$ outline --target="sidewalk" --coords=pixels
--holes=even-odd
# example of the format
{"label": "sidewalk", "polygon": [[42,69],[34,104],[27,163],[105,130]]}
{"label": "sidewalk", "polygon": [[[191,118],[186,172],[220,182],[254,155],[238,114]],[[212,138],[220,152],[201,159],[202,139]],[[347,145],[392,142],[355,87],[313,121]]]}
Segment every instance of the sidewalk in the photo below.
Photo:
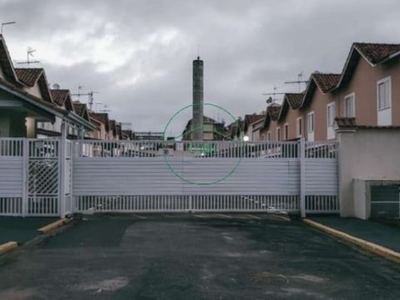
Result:
{"label": "sidewalk", "polygon": [[[374,221],[369,221],[353,218],[344,218],[328,216],[325,217],[321,216],[314,216],[307,219],[317,223],[316,225],[307,223],[309,221],[305,220],[308,225],[315,227],[319,224],[327,227],[318,229],[347,241],[355,244],[376,254],[378,254],[390,259],[394,254],[396,262],[398,260],[397,256],[400,256],[400,228],[387,225]],[[330,230],[332,229],[340,232],[338,234]]]}

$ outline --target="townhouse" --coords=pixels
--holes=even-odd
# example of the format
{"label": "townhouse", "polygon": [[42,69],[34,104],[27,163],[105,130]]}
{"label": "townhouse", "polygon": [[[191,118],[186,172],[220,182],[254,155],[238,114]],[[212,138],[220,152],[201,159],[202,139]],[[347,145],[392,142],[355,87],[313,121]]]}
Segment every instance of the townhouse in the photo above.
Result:
{"label": "townhouse", "polygon": [[51,93],[48,87],[46,76],[43,69],[22,69],[14,68],[6,43],[2,35],[0,35],[0,137],[20,137],[37,138],[37,124],[43,122],[55,123],[57,120],[60,125],[60,136],[61,134],[61,128],[66,136],[65,131],[69,126],[83,128],[90,130],[94,129],[93,125],[81,118],[73,111],[73,107],[66,103],[59,105],[55,102]]}
{"label": "townhouse", "polygon": [[282,105],[273,104],[268,107],[261,133],[262,139],[270,141],[291,140],[303,137],[308,141],[324,141],[336,139],[336,121],[344,122],[350,118],[353,125],[362,126],[400,126],[400,116],[396,112],[400,111],[400,45],[390,44],[354,43],[351,49],[341,74],[323,73],[316,72],[311,75],[304,93],[294,94],[288,93],[284,95]]}
{"label": "townhouse", "polygon": [[267,141],[280,141],[281,139],[281,125],[278,121],[278,117],[280,113],[281,107],[281,105],[274,103],[267,107],[266,117],[265,115],[264,120],[263,126],[261,129],[261,135],[266,138],[264,139]]}
{"label": "townhouse", "polygon": [[248,141],[252,141],[256,142],[261,140],[261,129],[263,124],[263,120],[265,117],[265,113],[263,112],[260,114],[255,113],[251,115],[245,115],[244,121],[244,125],[243,129],[245,136],[249,137],[248,138]]}
{"label": "townhouse", "polygon": [[50,138],[60,136],[65,132],[65,136],[69,139],[108,139],[119,140],[123,139],[121,124],[108,118],[108,114],[91,114],[85,104],[73,100],[70,91],[66,89],[50,89],[44,68],[14,68],[4,37],[0,34],[0,137]]}

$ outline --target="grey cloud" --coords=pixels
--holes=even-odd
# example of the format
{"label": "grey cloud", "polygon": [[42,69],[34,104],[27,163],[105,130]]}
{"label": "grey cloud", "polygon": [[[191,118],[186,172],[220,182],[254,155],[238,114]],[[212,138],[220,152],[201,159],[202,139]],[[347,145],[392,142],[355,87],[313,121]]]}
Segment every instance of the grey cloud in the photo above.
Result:
{"label": "grey cloud", "polygon": [[[173,0],[77,1],[25,1],[0,1],[0,19],[6,21],[16,20],[18,24],[7,28],[5,35],[8,42],[20,47],[33,46],[40,41],[53,41],[55,37],[86,33],[79,42],[64,41],[59,45],[49,44],[50,49],[60,49],[60,55],[74,57],[80,53],[90,53],[92,45],[97,45],[96,40],[111,32],[116,35],[112,50],[125,54],[123,64],[107,72],[98,72],[100,65],[88,59],[68,67],[62,67],[48,63],[44,64],[50,81],[75,90],[79,84],[99,90],[94,100],[109,105],[111,117],[121,121],[131,121],[136,130],[162,130],[170,117],[182,107],[191,103],[191,71],[192,61],[197,55],[197,47],[200,43],[200,54],[205,63],[205,101],[218,104],[238,116],[265,109],[265,92],[273,92],[274,85],[280,86],[278,92],[299,91],[297,86],[283,86],[284,81],[297,79],[297,74],[304,71],[306,77],[315,70],[326,72],[341,72],[351,45],[353,41],[398,42],[400,23],[397,14],[400,9],[400,3],[395,0],[372,1],[344,1],[297,0],[275,1],[256,0],[184,1]],[[177,37],[169,43],[161,40],[147,41],[154,34],[167,31],[176,32]],[[178,135],[187,121],[187,115],[179,117],[172,131]],[[130,85],[120,86],[120,82],[132,80],[139,75],[145,76]],[[111,30],[109,24],[114,26]]]}

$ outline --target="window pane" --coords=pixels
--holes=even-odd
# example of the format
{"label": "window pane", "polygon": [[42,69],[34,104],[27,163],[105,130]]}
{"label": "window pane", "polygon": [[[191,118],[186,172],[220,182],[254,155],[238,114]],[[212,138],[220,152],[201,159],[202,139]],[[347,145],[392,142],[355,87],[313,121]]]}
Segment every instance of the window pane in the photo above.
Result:
{"label": "window pane", "polygon": [[312,113],[313,114],[309,114],[308,117],[308,130],[311,134],[314,130],[314,114]]}
{"label": "window pane", "polygon": [[379,110],[383,110],[387,108],[388,108],[388,88],[387,83],[383,82],[378,85],[378,92],[379,100],[378,102],[379,106]]}
{"label": "window pane", "polygon": [[345,117],[354,117],[354,97],[352,96],[348,96],[350,97],[345,98]]}
{"label": "window pane", "polygon": [[389,83],[387,80],[384,85],[385,87],[385,108],[390,108],[389,93],[390,92],[389,89]]}
{"label": "window pane", "polygon": [[327,111],[327,125],[328,127],[332,127],[334,122],[335,114],[335,106],[334,104],[330,104],[329,106],[328,104]]}
{"label": "window pane", "polygon": [[382,91],[381,93],[382,88],[382,84],[378,84],[378,110],[381,110],[382,108],[382,94],[381,96]]}

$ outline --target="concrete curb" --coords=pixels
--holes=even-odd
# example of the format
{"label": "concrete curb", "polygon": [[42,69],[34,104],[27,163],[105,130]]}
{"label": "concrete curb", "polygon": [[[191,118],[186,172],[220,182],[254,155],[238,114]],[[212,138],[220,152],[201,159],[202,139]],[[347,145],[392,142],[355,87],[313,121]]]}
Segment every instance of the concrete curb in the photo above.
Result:
{"label": "concrete curb", "polygon": [[67,224],[73,220],[72,218],[64,218],[59,220],[58,220],[43,227],[37,230],[43,234],[44,234],[48,233],[58,228]]}
{"label": "concrete curb", "polygon": [[12,241],[2,244],[0,244],[0,255],[1,255],[14,249],[18,247],[18,243],[14,241]]}
{"label": "concrete curb", "polygon": [[320,230],[328,234],[336,237],[345,241],[353,244],[363,249],[397,263],[400,263],[400,253],[371,242],[355,237],[340,231],[321,224],[317,222],[308,219],[304,219],[303,222],[308,225],[315,228]]}

